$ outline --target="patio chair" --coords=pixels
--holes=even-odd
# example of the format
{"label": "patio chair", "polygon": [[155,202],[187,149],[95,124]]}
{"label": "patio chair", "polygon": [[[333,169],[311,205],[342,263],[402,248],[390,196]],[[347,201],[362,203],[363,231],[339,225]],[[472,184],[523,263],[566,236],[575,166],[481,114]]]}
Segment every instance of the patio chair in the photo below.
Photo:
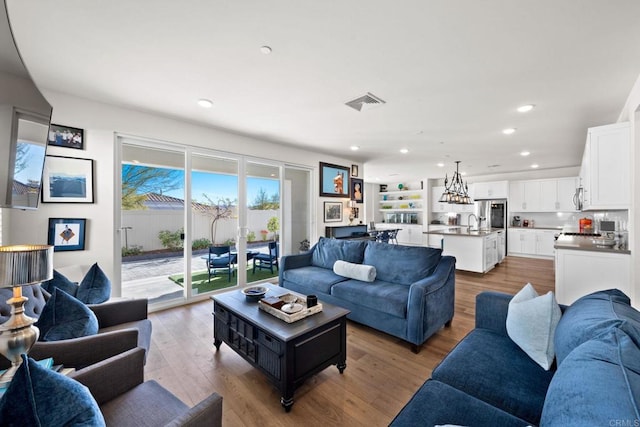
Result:
{"label": "patio chair", "polygon": [[254,256],[253,259],[253,274],[255,274],[256,268],[261,269],[269,269],[272,273],[274,272],[273,267],[275,266],[277,271],[279,267],[278,262],[279,253],[278,246],[277,242],[270,242],[268,245],[268,249],[269,253],[265,254],[261,253]]}
{"label": "patio chair", "polygon": [[210,281],[212,276],[215,276],[217,270],[227,270],[229,283],[231,280],[232,274],[235,274],[234,265],[236,256],[231,254],[231,248],[228,246],[210,246],[207,263],[208,275],[208,280]]}

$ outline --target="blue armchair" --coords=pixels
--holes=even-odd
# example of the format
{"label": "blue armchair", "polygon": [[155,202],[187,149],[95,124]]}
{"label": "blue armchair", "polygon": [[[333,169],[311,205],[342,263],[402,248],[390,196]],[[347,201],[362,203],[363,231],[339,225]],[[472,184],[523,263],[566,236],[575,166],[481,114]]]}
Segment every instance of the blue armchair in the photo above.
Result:
{"label": "blue armchair", "polygon": [[215,276],[216,270],[227,270],[229,283],[231,281],[231,277],[235,272],[234,267],[236,256],[231,254],[230,246],[210,246],[207,263],[208,275],[208,280],[210,281],[212,276]]}

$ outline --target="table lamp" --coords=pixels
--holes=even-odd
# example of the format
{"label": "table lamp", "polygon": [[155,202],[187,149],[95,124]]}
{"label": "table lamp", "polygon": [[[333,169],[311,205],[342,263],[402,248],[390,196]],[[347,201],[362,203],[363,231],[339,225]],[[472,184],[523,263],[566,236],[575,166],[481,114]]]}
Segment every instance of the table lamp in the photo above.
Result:
{"label": "table lamp", "polygon": [[22,296],[22,286],[37,284],[53,278],[53,246],[43,245],[14,245],[12,246],[0,246],[0,288],[13,288],[13,297],[7,300],[7,304],[12,305],[11,316],[4,324],[0,325],[0,353],[12,362],[12,366],[0,378],[0,384],[10,381],[21,362],[21,354],[29,351],[38,338],[40,330],[32,324],[37,320],[24,314],[24,305],[28,298]]}

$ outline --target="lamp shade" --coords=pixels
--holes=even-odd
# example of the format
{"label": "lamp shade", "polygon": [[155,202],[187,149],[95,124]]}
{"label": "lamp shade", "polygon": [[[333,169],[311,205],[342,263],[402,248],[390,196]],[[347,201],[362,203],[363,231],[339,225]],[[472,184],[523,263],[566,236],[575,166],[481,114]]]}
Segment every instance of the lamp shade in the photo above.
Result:
{"label": "lamp shade", "polygon": [[53,246],[45,245],[14,245],[10,246],[0,246],[0,287],[2,288],[36,284],[44,281],[49,280],[53,277]]}

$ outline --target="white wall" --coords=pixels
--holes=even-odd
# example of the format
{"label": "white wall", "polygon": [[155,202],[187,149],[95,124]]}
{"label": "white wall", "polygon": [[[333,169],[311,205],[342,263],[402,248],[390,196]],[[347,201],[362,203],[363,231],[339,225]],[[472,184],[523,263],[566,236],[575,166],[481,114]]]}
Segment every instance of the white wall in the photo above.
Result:
{"label": "white wall", "polygon": [[[114,230],[114,199],[115,195],[114,180],[119,165],[114,165],[115,149],[115,132],[147,138],[265,158],[314,168],[314,182],[313,194],[318,195],[318,162],[322,161],[347,166],[357,163],[348,158],[339,158],[281,145],[225,131],[148,113],[144,113],[99,103],[51,91],[44,91],[44,95],[53,107],[52,123],[85,129],[85,150],[68,149],[60,147],[48,147],[48,154],[94,159],[95,204],[41,204],[37,211],[15,211],[3,218],[4,244],[33,243],[46,244],[49,217],[87,218],[86,251],[56,252],[54,258],[54,267],[98,262],[110,277],[118,279],[120,275],[114,273],[114,257],[121,249],[115,247],[115,235],[120,231]],[[325,233],[320,202],[318,206],[318,220],[314,238]],[[119,280],[114,280],[114,287],[119,287]]]}
{"label": "white wall", "polygon": [[[640,307],[640,272],[637,267],[640,263],[640,258],[637,251],[640,250],[640,234],[637,230],[640,225],[640,186],[639,182],[640,178],[640,76],[639,76],[628,97],[627,101],[618,121],[620,122],[629,121],[631,132],[631,153],[629,161],[631,162],[630,168],[631,174],[631,207],[629,221],[629,248],[631,252],[632,270],[631,274],[633,287],[633,295],[630,296],[635,307]],[[638,42],[634,40],[633,43]]]}

